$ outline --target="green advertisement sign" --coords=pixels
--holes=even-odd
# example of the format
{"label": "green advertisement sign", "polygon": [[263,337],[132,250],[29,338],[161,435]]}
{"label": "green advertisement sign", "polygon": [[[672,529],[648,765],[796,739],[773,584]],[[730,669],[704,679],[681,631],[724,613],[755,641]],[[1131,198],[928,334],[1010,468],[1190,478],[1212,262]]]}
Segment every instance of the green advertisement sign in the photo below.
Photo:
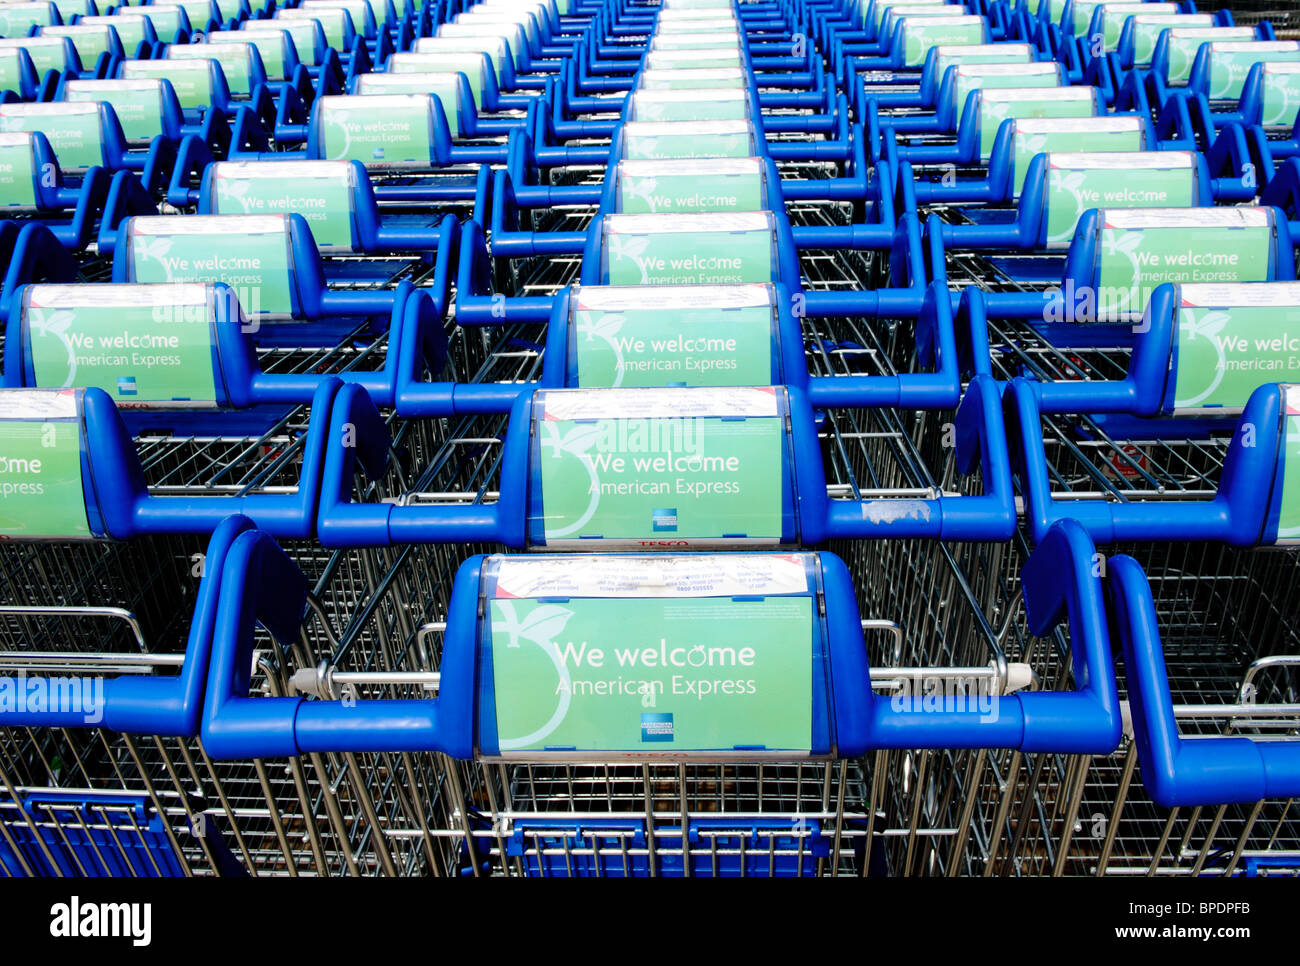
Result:
{"label": "green advertisement sign", "polygon": [[745,75],[743,69],[736,67],[723,67],[721,68],[645,69],[640,74],[638,79],[639,89],[651,91],[668,90],[692,90],[742,88],[745,84]]}
{"label": "green advertisement sign", "polygon": [[[1178,14],[1178,5],[1173,3],[1103,3],[1102,7],[1103,11],[1103,23],[1102,28],[1106,52],[1117,50],[1125,23],[1131,17],[1137,15],[1163,15],[1170,16]],[[1084,30],[1089,28],[1085,23]]]}
{"label": "green advertisement sign", "polygon": [[1062,86],[1061,70],[1058,64],[1047,62],[1030,63],[966,64],[958,65],[954,72],[954,104],[959,114],[964,112],[968,95],[973,91],[982,89],[1033,88],[1054,88]]}
{"label": "green advertisement sign", "polygon": [[901,18],[904,55],[903,66],[912,67],[923,65],[930,48],[940,45],[981,45],[987,42],[987,25],[983,16],[923,16],[909,15]]}
{"label": "green advertisement sign", "polygon": [[1292,542],[1300,540],[1300,386],[1288,385],[1285,389],[1284,447],[1282,493],[1277,538],[1279,542]]}
{"label": "green advertisement sign", "polygon": [[1212,208],[1208,209],[1136,209],[1103,211],[1099,242],[1098,313],[1106,317],[1128,317],[1141,315],[1152,290],[1163,282],[1194,283],[1267,281],[1273,244],[1273,231],[1268,210],[1255,208]]}
{"label": "green advertisement sign", "polygon": [[452,52],[459,55],[474,53],[485,55],[491,59],[496,72],[499,78],[506,62],[511,57],[510,49],[504,38],[498,37],[438,37],[419,38],[415,42],[413,52],[419,54]]}
{"label": "green advertisement sign", "polygon": [[321,133],[325,157],[330,160],[357,160],[370,167],[429,167],[433,143],[432,102],[427,95],[396,94],[398,95],[344,96],[323,97],[319,101]]}
{"label": "green advertisement sign", "polygon": [[211,0],[175,0],[175,5],[185,10],[193,28],[200,31],[205,30],[208,22],[213,16]]}
{"label": "green advertisement sign", "polygon": [[53,22],[48,4],[44,3],[0,3],[0,33],[9,38],[24,38],[32,26],[46,26]]}
{"label": "green advertisement sign", "polygon": [[151,78],[166,79],[171,83],[181,107],[189,109],[207,109],[212,102],[211,60],[206,58],[197,60],[174,59],[169,57],[165,60],[136,60],[123,62],[120,69],[120,76],[125,79]]}
{"label": "green advertisement sign", "polygon": [[32,142],[28,135],[20,133],[0,133],[0,207],[15,209],[33,209],[37,206],[35,165]]}
{"label": "green advertisement sign", "polygon": [[678,215],[670,219],[649,215],[605,215],[606,250],[608,285],[680,285],[757,283],[772,281],[774,237],[768,213],[755,212],[734,214]]}
{"label": "green advertisement sign", "polygon": [[629,160],[656,160],[702,158],[746,158],[754,155],[754,132],[750,121],[727,121],[705,122],[678,121],[658,122],[627,121],[623,126],[623,158]]}
{"label": "green advertisement sign", "polygon": [[25,301],[23,318],[28,332],[32,366],[37,386],[44,388],[99,387],[123,407],[212,407],[215,403],[211,325],[206,288],[199,286],[131,286],[98,287],[91,297],[80,286],[38,286],[31,289]]}
{"label": "green advertisement sign", "polygon": [[276,31],[288,34],[293,41],[299,61],[308,66],[318,66],[323,55],[323,49],[320,45],[321,37],[316,30],[317,22],[312,20],[258,20],[248,21],[241,25],[241,31]]}
{"label": "green advertisement sign", "polygon": [[672,540],[676,546],[728,543],[775,543],[781,539],[784,430],[772,388],[726,389],[654,389],[583,391],[547,394],[545,418],[536,424],[544,535],[547,546],[589,545],[593,538],[635,548],[647,541]]}
{"label": "green advertisement sign", "polygon": [[940,79],[944,78],[948,67],[965,64],[1027,64],[1033,61],[1035,51],[1030,44],[1010,43],[959,46],[940,45],[935,48],[935,76]]}
{"label": "green advertisement sign", "polygon": [[352,209],[353,201],[351,168],[344,162],[291,162],[221,162],[214,167],[212,183],[216,214],[279,214],[298,213],[305,218],[320,251],[353,251]]}
{"label": "green advertisement sign", "polygon": [[[1093,157],[1104,157],[1106,153],[1129,153],[1143,151],[1145,134],[1140,119],[1133,116],[1085,119],[1029,119],[1017,121],[1012,142],[1014,189],[1016,198],[1022,192],[1029,165],[1035,156],[1041,153],[1086,152]],[[1055,199],[1049,194],[1049,221],[1052,215],[1051,202]],[[1098,161],[1095,166],[1108,167],[1108,162]],[[1112,164],[1121,165],[1125,162],[1116,158]],[[1060,227],[1067,216],[1061,216]],[[1102,207],[1096,204],[1087,207]]]}
{"label": "green advertisement sign", "polygon": [[187,60],[204,61],[216,61],[223,71],[228,88],[233,95],[247,95],[251,92],[250,42],[212,45],[206,43],[200,44],[168,45],[166,56],[167,61]]}
{"label": "green advertisement sign", "polygon": [[485,82],[485,54],[475,52],[461,53],[445,51],[422,53],[413,52],[390,55],[388,72],[394,74],[442,72],[462,73],[466,76],[476,108],[482,110],[483,89]]}
{"label": "green advertisement sign", "polygon": [[150,5],[131,8],[133,15],[142,16],[150,21],[159,39],[168,42],[172,39],[180,28],[181,22],[180,15],[181,7],[174,5]]}
{"label": "green advertisement sign", "polygon": [[314,8],[309,10],[299,9],[280,9],[275,14],[275,18],[281,20],[293,20],[316,21],[321,25],[327,45],[341,50],[347,48],[344,39],[347,25],[351,22],[351,15],[343,8]]}
{"label": "green advertisement sign", "polygon": [[743,88],[690,91],[637,91],[630,95],[633,99],[631,119],[638,121],[697,121],[742,120],[749,116],[748,94]]}
{"label": "green advertisement sign", "polygon": [[1055,153],[1049,155],[1047,185],[1047,247],[1054,249],[1067,249],[1074,237],[1079,218],[1089,209],[1189,207],[1196,203],[1196,171],[1191,154],[1182,152],[1139,152],[1119,157],[1114,154]]}
{"label": "green advertisement sign", "polygon": [[1203,44],[1216,41],[1249,40],[1254,39],[1254,28],[1218,27],[1192,28],[1170,28],[1169,33],[1167,80],[1171,85],[1185,85],[1189,80],[1197,53]]}
{"label": "green advertisement sign", "polygon": [[454,139],[461,134],[459,111],[459,74],[443,72],[433,73],[405,73],[401,74],[375,73],[360,75],[356,80],[355,94],[363,96],[409,94],[436,97],[443,108],[450,134]]}
{"label": "green advertisement sign", "polygon": [[763,167],[759,160],[752,158],[723,158],[704,161],[687,160],[673,161],[622,161],[617,170],[620,210],[625,213],[686,213],[716,211],[757,211],[766,208]]}
{"label": "green advertisement sign", "polygon": [[548,752],[702,753],[715,752],[808,752],[812,741],[812,600],[807,597],[769,597],[755,600],[700,598],[571,599],[562,604],[530,600],[493,599],[490,603],[490,633],[497,733],[502,756]]}
{"label": "green advertisement sign", "polygon": [[729,48],[733,46],[739,49],[741,42],[740,34],[734,30],[724,32],[680,33],[656,34],[651,40],[651,50],[689,50]]}
{"label": "green advertisement sign", "polygon": [[[0,49],[9,48],[21,48],[27,52],[39,77],[43,77],[45,73],[51,70],[63,71],[67,66],[65,42],[62,38],[46,37],[18,37],[11,34],[7,37],[0,39]],[[0,4],[0,12],[10,8],[6,5]]]}
{"label": "green advertisement sign", "polygon": [[209,35],[206,42],[213,47],[247,42],[256,48],[262,61],[264,70],[269,79],[286,78],[285,35],[278,31],[240,31],[235,33],[223,32]]}
{"label": "green advertisement sign", "polygon": [[1263,85],[1264,89],[1261,122],[1263,126],[1292,128],[1300,109],[1300,64],[1280,63],[1268,63],[1264,69]]}
{"label": "green advertisement sign", "polygon": [[1160,34],[1163,30],[1179,27],[1214,27],[1214,14],[1190,14],[1156,15],[1138,14],[1130,18],[1133,22],[1134,65],[1138,67],[1146,67],[1150,66]]}
{"label": "green advertisement sign", "polygon": [[140,43],[145,40],[145,16],[124,14],[122,15],[83,17],[78,23],[79,25],[112,27],[116,31],[119,40],[127,56],[131,56]]}
{"label": "green advertisement sign", "polygon": [[1246,41],[1214,43],[1210,45],[1210,81],[1209,98],[1220,100],[1237,100],[1241,96],[1248,73],[1257,62],[1287,62],[1300,61],[1300,42],[1292,41],[1272,42]]}
{"label": "green advertisement sign", "polygon": [[1097,114],[1098,98],[1096,89],[1091,87],[1061,87],[1057,88],[1015,88],[980,90],[977,117],[980,141],[980,160],[987,162],[1000,125],[1005,119],[1062,118],[1093,117]]}
{"label": "green advertisement sign", "polygon": [[51,391],[12,389],[0,391],[0,501],[0,534],[11,539],[84,539],[92,537],[86,516],[81,467],[81,440],[78,396],[75,390]]}
{"label": "green advertisement sign", "polygon": [[78,25],[67,26],[51,26],[42,28],[41,35],[52,37],[66,37],[73,45],[84,68],[93,69],[99,56],[109,51],[110,37],[108,28]]}
{"label": "green advertisement sign", "polygon": [[696,50],[651,50],[645,55],[644,66],[652,69],[673,68],[714,68],[737,67],[742,65],[740,48],[713,48]]}
{"label": "green advertisement sign", "polygon": [[773,315],[766,287],[685,286],[678,289],[655,289],[606,287],[580,290],[573,315],[578,381],[582,387],[745,386],[767,385],[772,379]]}
{"label": "green advertisement sign", "polygon": [[103,163],[103,156],[100,126],[100,107],[96,104],[44,103],[40,104],[9,104],[0,106],[0,132],[40,132],[45,134],[54,152],[60,168],[64,171],[82,170]]}
{"label": "green advertisement sign", "polygon": [[661,11],[655,25],[656,36],[698,33],[715,33],[720,32],[736,34],[740,28],[740,22],[730,13],[721,16],[699,17],[691,19],[674,19],[671,12]]}
{"label": "green advertisement sign", "polygon": [[1176,359],[1174,404],[1175,410],[1221,409],[1229,413],[1241,411],[1253,391],[1262,383],[1286,381],[1300,377],[1300,284],[1277,283],[1266,286],[1240,285],[1191,285],[1179,287],[1176,321]]}
{"label": "green advertisement sign", "polygon": [[[873,15],[875,28],[880,28],[889,12],[904,7],[911,11],[919,10],[927,6],[950,6],[948,0],[896,0],[892,2],[877,0],[869,6]],[[863,4],[864,23],[867,22],[868,4]]]}
{"label": "green advertisement sign", "polygon": [[81,103],[99,101],[108,103],[113,109],[128,141],[138,142],[150,140],[162,131],[162,100],[160,82],[153,80],[93,80],[89,81],[70,81],[65,84],[64,100]]}
{"label": "green advertisement sign", "polygon": [[247,317],[291,317],[293,277],[286,216],[188,216],[182,218],[165,217],[133,219],[131,234],[133,282],[223,282],[234,290]]}
{"label": "green advertisement sign", "polygon": [[20,63],[20,56],[15,48],[6,49],[0,49],[0,91],[8,90],[17,92],[21,88],[22,78]]}

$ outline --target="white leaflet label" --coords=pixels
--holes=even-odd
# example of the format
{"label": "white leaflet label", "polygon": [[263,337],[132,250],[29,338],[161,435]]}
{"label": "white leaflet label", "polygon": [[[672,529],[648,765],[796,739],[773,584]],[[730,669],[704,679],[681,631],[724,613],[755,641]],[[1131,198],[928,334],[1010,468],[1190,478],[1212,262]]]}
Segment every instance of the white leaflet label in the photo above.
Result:
{"label": "white leaflet label", "polygon": [[770,212],[737,212],[731,213],[688,214],[612,214],[604,216],[605,231],[610,234],[714,233],[768,230],[772,225]]}
{"label": "white leaflet label", "polygon": [[65,419],[77,417],[76,390],[0,389],[0,419],[9,420]]}
{"label": "white leaflet label", "polygon": [[984,89],[980,91],[981,97],[985,104],[1003,101],[1009,102],[1028,101],[1038,102],[1045,101],[1071,102],[1078,101],[1091,101],[1095,99],[1097,89],[1089,86],[1072,86],[1074,87],[1016,88]]}
{"label": "white leaflet label", "polygon": [[1018,76],[1045,76],[1058,74],[1060,67],[1054,62],[1035,62],[1033,63],[995,63],[987,64],[973,63],[961,64],[956,67],[957,76],[976,78],[983,77]]}
{"label": "white leaflet label", "polygon": [[1300,49],[1300,42],[1292,41],[1228,41],[1226,42],[1211,42],[1210,47],[1212,53],[1254,53],[1265,54],[1270,53],[1293,52]]}
{"label": "white leaflet label", "polygon": [[719,121],[650,121],[628,122],[623,125],[625,137],[654,137],[699,135],[703,136],[718,135],[732,135],[752,132],[751,121],[740,119]]}
{"label": "white leaflet label", "polygon": [[762,171],[762,161],[758,158],[719,158],[710,159],[625,160],[618,163],[618,174],[630,177],[707,175],[712,176],[751,175]]}
{"label": "white leaflet label", "polygon": [[83,116],[99,114],[99,102],[50,102],[35,104],[11,103],[0,106],[0,115],[16,116]]}
{"label": "white leaflet label", "polygon": [[1122,133],[1142,129],[1142,120],[1134,115],[1125,117],[1077,118],[1023,118],[1015,120],[1016,134],[1047,134],[1083,131],[1110,133]]}
{"label": "white leaflet label", "polygon": [[137,217],[131,223],[133,233],[137,235],[162,236],[218,234],[244,235],[261,234],[285,234],[288,230],[288,215],[188,215],[184,217],[169,216],[161,217]]}
{"label": "white leaflet label", "polygon": [[496,598],[580,597],[718,597],[807,593],[809,589],[808,565],[815,564],[815,554],[744,553],[740,554],[699,554],[538,556],[516,555],[489,557],[484,568],[496,568]]}
{"label": "white leaflet label", "polygon": [[1162,208],[1158,209],[1110,209],[1101,212],[1104,227],[1125,229],[1180,228],[1196,229],[1219,228],[1223,229],[1265,227],[1271,223],[1269,209],[1256,208]]}
{"label": "white leaflet label", "polygon": [[661,388],[592,389],[554,390],[544,391],[544,418],[548,421],[562,421],[608,419],[669,419],[723,417],[774,417],[778,415],[777,387],[666,387]]}
{"label": "white leaflet label", "polygon": [[1108,170],[1131,169],[1158,170],[1181,170],[1191,168],[1194,163],[1194,155],[1190,152],[1111,152],[1101,153],[1079,152],[1057,152],[1049,155],[1049,167],[1053,169],[1084,170]]}
{"label": "white leaflet label", "polygon": [[1300,62],[1293,61],[1289,62],[1265,62],[1264,67],[1264,73],[1269,74],[1278,75],[1300,73]]}
{"label": "white leaflet label", "polygon": [[672,90],[655,91],[639,90],[632,95],[638,103],[645,102],[666,102],[673,103],[694,102],[704,99],[721,102],[742,101],[748,97],[747,91],[741,88],[724,88],[720,89]]}
{"label": "white leaflet label", "polygon": [[771,287],[762,283],[730,286],[704,285],[678,286],[589,286],[576,289],[572,297],[576,311],[619,311],[653,309],[675,310],[686,309],[716,309],[721,310],[771,306],[773,295]]}
{"label": "white leaflet label", "polygon": [[65,86],[65,94],[108,92],[132,92],[161,91],[162,81],[158,79],[106,79],[102,80],[86,80],[66,81]]}
{"label": "white leaflet label", "polygon": [[640,72],[639,86],[643,89],[652,89],[660,85],[671,85],[675,83],[697,82],[704,83],[717,81],[732,83],[745,80],[745,73],[740,67],[698,68],[648,68]]}
{"label": "white leaflet label", "polygon": [[207,304],[210,285],[202,283],[165,283],[149,284],[127,283],[111,283],[95,285],[34,285],[27,290],[26,305],[36,308],[122,307],[187,305],[192,306]]}
{"label": "white leaflet label", "polygon": [[1248,27],[1176,27],[1169,30],[1170,40],[1190,40],[1201,39],[1206,41],[1235,39],[1248,40],[1254,38],[1254,28]]}
{"label": "white leaflet label", "polygon": [[1256,282],[1251,283],[1193,284],[1179,285],[1177,292],[1177,303],[1182,307],[1290,307],[1300,305],[1300,282]]}
{"label": "white leaflet label", "polygon": [[350,163],[345,161],[259,161],[255,162],[219,162],[214,165],[214,178],[224,181],[234,181],[272,179],[279,180],[351,180],[352,170]]}
{"label": "white leaflet label", "polygon": [[694,33],[728,32],[735,33],[739,31],[739,23],[734,17],[704,18],[689,20],[670,17],[666,18],[661,14],[657,22],[657,30],[659,34]]}
{"label": "white leaflet label", "polygon": [[400,88],[402,94],[410,93],[412,84],[425,83],[431,93],[436,86],[445,85],[455,86],[458,82],[459,73],[455,72],[429,72],[382,73],[378,72],[358,75],[356,79],[356,94],[370,96],[376,92],[381,92],[385,89]]}
{"label": "white leaflet label", "polygon": [[941,61],[947,58],[955,58],[959,61],[967,59],[977,59],[982,56],[998,55],[1009,58],[1020,56],[1026,62],[1031,62],[1035,52],[1031,44],[985,44],[964,46],[960,45],[942,44],[934,46],[935,56]]}

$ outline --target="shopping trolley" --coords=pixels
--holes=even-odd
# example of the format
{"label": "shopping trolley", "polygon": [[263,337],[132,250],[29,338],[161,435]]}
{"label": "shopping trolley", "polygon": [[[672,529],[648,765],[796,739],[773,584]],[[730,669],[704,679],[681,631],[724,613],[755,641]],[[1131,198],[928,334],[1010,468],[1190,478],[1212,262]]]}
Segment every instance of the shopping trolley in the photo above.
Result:
{"label": "shopping trolley", "polygon": [[[1286,874],[1295,867],[1298,844],[1294,799],[1287,797],[1285,776],[1295,774],[1287,732],[1292,729],[1295,559],[1291,552],[1240,550],[1206,543],[1148,544],[1117,547],[1124,554],[1096,558],[1093,570],[1102,573],[1125,713],[1124,739],[1112,753],[1081,756],[990,754],[974,769],[959,757],[927,781],[921,805],[902,795],[898,808],[933,809],[937,822],[954,821],[964,808],[974,846],[958,865],[912,862],[912,874],[962,873],[978,875],[1179,876]],[[976,559],[963,562],[979,596],[1004,594],[1024,545],[1016,540],[1010,556],[989,545],[962,545]],[[1232,772],[1213,763],[1216,740],[1230,745],[1272,745],[1277,751],[1245,749],[1251,764]],[[1260,787],[1267,759],[1279,794]],[[1166,796],[1182,794],[1182,806]],[[893,847],[902,853],[906,835]]]}
{"label": "shopping trolley", "polygon": [[[822,425],[801,391],[790,387],[756,387],[541,390],[517,398],[505,426],[487,438],[497,497],[419,481],[401,491],[388,462],[387,432],[367,397],[354,387],[344,387],[332,413],[342,441],[343,422],[355,427],[355,446],[330,446],[322,485],[318,534],[327,546],[360,546],[400,542],[480,541],[555,551],[582,547],[667,547],[818,544],[829,537],[941,536],[950,539],[998,539],[1009,535],[1015,522],[997,394],[991,379],[975,379],[945,429],[943,410],[917,414],[912,428],[931,450],[932,464],[971,481],[954,492],[938,485],[903,487],[878,482],[875,468],[851,465],[860,440],[880,445],[887,466],[918,458],[893,409],[869,410]],[[376,504],[356,495],[365,489],[357,480],[378,484]],[[894,431],[875,430],[877,418]]]}
{"label": "shopping trolley", "polygon": [[[168,634],[155,636],[139,614],[149,648],[142,653],[132,629],[107,642],[101,634],[67,631],[68,625],[134,616],[107,606],[85,617],[78,606],[18,607],[4,615],[19,647],[0,656],[5,672],[50,674],[81,670],[99,680],[94,716],[67,715],[59,727],[49,727],[50,713],[0,712],[0,868],[8,875],[308,875],[419,874],[431,868],[416,836],[387,838],[388,827],[419,830],[431,821],[410,808],[438,777],[405,769],[399,756],[358,762],[357,756],[313,755],[287,761],[213,762],[198,740],[196,719],[207,676],[212,611],[231,540],[251,524],[235,518],[219,526],[205,554],[149,555],[139,572],[159,575],[163,562],[174,558],[188,596],[166,611]],[[374,559],[343,559],[302,544],[295,559],[327,589],[317,596],[323,616],[361,605],[385,571]],[[414,582],[381,585],[403,614],[414,604],[422,577],[416,572]],[[108,569],[120,579],[133,557],[126,553]],[[145,605],[164,602],[156,587],[146,587]],[[148,540],[124,545],[147,556]],[[39,625],[52,629],[43,637],[27,636]],[[195,612],[186,640],[186,614]],[[49,640],[54,651],[36,651]]]}
{"label": "shopping trolley", "polygon": [[92,736],[102,726],[105,746],[114,741],[119,745],[119,762],[130,769],[129,739],[112,731],[174,736],[195,734],[207,667],[218,581],[232,537],[252,523],[234,518],[218,527],[206,549],[193,539],[145,538],[125,544],[6,543],[2,552],[4,650],[0,654],[0,688],[9,698],[0,709],[0,869],[7,875],[175,875],[206,851],[211,859],[228,854],[214,827],[202,847],[188,820],[194,794],[177,785],[173,792],[142,781],[126,788],[105,787],[93,761],[103,750]]}
{"label": "shopping trolley", "polygon": [[[363,655],[359,646],[338,649],[341,660],[294,664],[282,675],[301,692],[314,697],[273,697],[278,692],[238,670],[262,635],[254,620],[282,641],[268,646],[289,658],[289,644],[318,621],[311,615],[298,629],[307,585],[269,539],[251,537],[238,545],[238,561],[222,583],[230,591],[209,679],[203,726],[204,744],[217,757],[435,749],[461,760],[446,770],[444,814],[451,823],[426,832],[447,869],[461,874],[760,875],[865,873],[873,801],[866,798],[859,758],[869,748],[958,744],[964,747],[1110,749],[1119,740],[1118,708],[1110,694],[1099,585],[1078,555],[1089,547],[1081,532],[1064,528],[1038,552],[1053,561],[1026,585],[1026,632],[1041,636],[1068,616],[1076,674],[1090,681],[1049,693],[1014,693],[1030,682],[1031,668],[997,665],[1001,649],[985,623],[983,657],[996,667],[933,669],[944,680],[965,674],[984,681],[980,710],[970,694],[926,710],[897,693],[924,676],[928,668],[867,667],[849,570],[831,555],[472,557],[461,566],[444,623],[409,629],[394,664],[389,657],[353,671],[351,662]],[[655,652],[653,668],[639,666],[633,682],[596,691],[595,680],[610,672],[591,647],[625,648],[648,663],[637,637],[614,644],[607,634],[611,608],[643,612]],[[440,631],[445,635],[436,673],[407,670]],[[293,601],[263,592],[269,585],[236,572],[275,573],[282,587],[297,586]],[[869,620],[862,625],[901,643],[914,631],[892,620]],[[741,711],[750,695],[786,695],[759,717]],[[587,622],[582,657],[559,636]],[[948,611],[982,622],[968,596]],[[745,648],[737,648],[735,620],[753,621]],[[689,706],[705,685],[712,709]],[[665,750],[683,759],[672,765],[655,764]],[[476,698],[475,667],[488,684]],[[420,690],[437,687],[438,699],[418,698]]]}
{"label": "shopping trolley", "polygon": [[48,141],[40,131],[0,133],[0,147],[9,177],[0,196],[7,220],[24,223],[32,220],[48,227],[60,244],[70,251],[84,251],[96,235],[96,221],[100,237],[116,231],[117,224],[129,214],[156,213],[156,208],[131,174],[120,171],[111,176],[100,167],[91,167],[79,178],[66,177],[60,168]]}
{"label": "shopping trolley", "polygon": [[[863,405],[953,407],[961,396],[957,344],[947,292],[933,285],[924,301],[911,347],[903,345],[909,333],[899,324],[886,331],[855,318],[796,319],[789,291],[779,284],[724,286],[573,286],[558,293],[543,343],[520,337],[527,326],[500,338],[477,373],[453,366],[446,381],[425,380],[414,366],[400,366],[395,405],[402,418],[509,411],[520,394],[539,388],[786,385],[805,391],[813,407]],[[961,345],[984,344],[984,329],[963,335]]]}
{"label": "shopping trolley", "polygon": [[950,257],[934,242],[943,232],[931,232],[931,271],[950,285],[979,284],[989,266],[995,289],[984,294],[990,313],[1024,319],[1057,346],[1097,344],[1098,338],[1113,339],[1118,334],[1104,330],[1140,320],[1152,291],[1162,283],[1284,281],[1294,278],[1295,259],[1286,212],[1270,207],[1219,207],[1209,208],[1095,208],[1083,211],[1063,263],[1060,256],[1047,253],[997,255],[985,260]]}

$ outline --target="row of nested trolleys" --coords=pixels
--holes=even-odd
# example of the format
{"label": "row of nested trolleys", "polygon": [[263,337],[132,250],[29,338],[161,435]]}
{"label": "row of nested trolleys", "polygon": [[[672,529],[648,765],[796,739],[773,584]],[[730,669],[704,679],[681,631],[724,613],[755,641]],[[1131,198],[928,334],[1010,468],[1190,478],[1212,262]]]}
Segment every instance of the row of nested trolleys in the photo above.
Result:
{"label": "row of nested trolleys", "polygon": [[1296,537],[1300,530],[1293,322],[1300,320],[1292,238],[1300,238],[1300,45],[1184,3],[671,2],[514,0],[408,5],[376,0],[125,5],[0,3],[0,243],[6,250],[0,574],[0,867],[7,875],[350,874],[524,875],[1281,874],[1297,869]]}

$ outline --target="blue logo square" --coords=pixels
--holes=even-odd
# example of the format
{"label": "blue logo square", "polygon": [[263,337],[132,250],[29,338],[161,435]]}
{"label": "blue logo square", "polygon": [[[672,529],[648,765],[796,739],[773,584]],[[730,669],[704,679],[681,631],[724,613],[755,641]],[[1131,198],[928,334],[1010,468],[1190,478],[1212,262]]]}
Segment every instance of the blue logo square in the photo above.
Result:
{"label": "blue logo square", "polygon": [[117,380],[117,389],[119,394],[125,396],[132,396],[137,395],[137,385],[135,377],[131,376],[120,376]]}
{"label": "blue logo square", "polygon": [[677,510],[673,508],[662,508],[652,510],[652,532],[676,532],[678,525]]}
{"label": "blue logo square", "polygon": [[641,733],[643,742],[672,742],[674,738],[673,713],[641,713]]}

